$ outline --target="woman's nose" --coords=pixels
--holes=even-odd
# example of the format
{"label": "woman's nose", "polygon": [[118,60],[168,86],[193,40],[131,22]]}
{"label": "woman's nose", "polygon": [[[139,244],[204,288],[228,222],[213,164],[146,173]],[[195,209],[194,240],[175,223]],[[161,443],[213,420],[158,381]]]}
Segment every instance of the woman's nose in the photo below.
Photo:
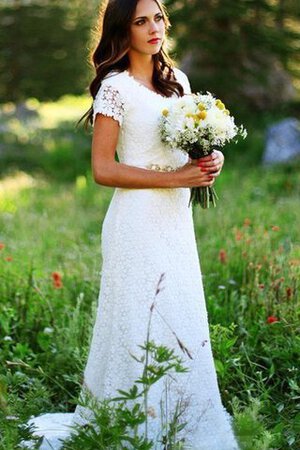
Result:
{"label": "woman's nose", "polygon": [[154,20],[153,22],[150,22],[149,30],[151,34],[154,32],[158,31],[159,30],[158,23],[157,24]]}

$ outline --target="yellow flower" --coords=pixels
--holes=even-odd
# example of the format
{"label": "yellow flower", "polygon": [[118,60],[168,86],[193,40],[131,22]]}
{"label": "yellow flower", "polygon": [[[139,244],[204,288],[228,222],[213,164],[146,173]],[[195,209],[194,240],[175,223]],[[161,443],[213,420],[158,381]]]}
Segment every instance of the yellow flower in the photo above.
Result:
{"label": "yellow flower", "polygon": [[167,109],[163,109],[162,112],[163,116],[166,116],[164,117],[168,116],[169,112],[169,110]]}
{"label": "yellow flower", "polygon": [[217,99],[215,103],[216,103],[216,105],[220,110],[224,110],[225,108],[225,106],[223,102],[219,99]]}
{"label": "yellow flower", "polygon": [[200,120],[204,120],[206,118],[207,114],[208,113],[204,110],[199,112],[198,113],[197,115]]}
{"label": "yellow flower", "polygon": [[203,103],[199,103],[198,105],[198,109],[201,111],[205,110],[205,105]]}

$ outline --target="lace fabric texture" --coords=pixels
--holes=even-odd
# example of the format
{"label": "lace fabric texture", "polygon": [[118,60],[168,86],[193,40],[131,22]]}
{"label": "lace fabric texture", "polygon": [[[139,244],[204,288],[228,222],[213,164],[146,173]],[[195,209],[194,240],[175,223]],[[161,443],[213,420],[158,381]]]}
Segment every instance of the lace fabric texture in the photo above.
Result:
{"label": "lace fabric texture", "polygon": [[118,90],[108,85],[103,84],[100,88],[97,94],[94,102],[93,117],[93,124],[95,121],[96,113],[100,113],[109,117],[111,117],[118,122],[120,126],[122,126],[125,109],[124,104]]}
{"label": "lace fabric texture", "polygon": [[[139,346],[145,343],[151,307],[155,299],[149,337],[157,343],[173,348],[189,371],[169,378],[167,385],[162,378],[149,392],[149,437],[156,442],[155,450],[163,450],[161,420],[167,407],[168,415],[174,413],[177,401],[182,403],[182,422],[188,423],[179,436],[185,437],[185,448],[193,450],[238,450],[238,445],[232,429],[232,419],[222,404],[216,374],[210,340],[207,314],[192,214],[192,209],[188,207],[190,192],[188,188],[134,189],[116,188],[113,195],[102,226],[101,247],[103,260],[97,311],[88,358],[84,373],[83,397],[86,389],[99,400],[117,395],[117,389],[128,390],[141,375],[142,367],[131,355],[142,356],[143,352]],[[189,157],[178,149],[171,150],[161,143],[157,124],[162,110],[176,100],[176,96],[167,98],[144,87],[126,72],[113,73],[105,79],[94,101],[94,121],[98,112],[118,121],[120,128],[117,150],[119,161],[129,165],[156,170],[173,170],[187,163]],[[86,424],[93,417],[90,410],[78,405],[72,417],[60,414],[44,415],[32,420],[39,428],[39,433],[44,436],[44,450],[50,442],[55,450],[60,448],[57,441],[60,431],[64,440],[67,424]],[[191,92],[188,80],[184,73],[175,68],[175,74],[187,94]],[[183,353],[178,344],[177,338],[185,345],[193,359]],[[164,275],[160,292],[155,296],[157,286],[162,274]],[[55,436],[47,429],[54,423],[57,431]]]}

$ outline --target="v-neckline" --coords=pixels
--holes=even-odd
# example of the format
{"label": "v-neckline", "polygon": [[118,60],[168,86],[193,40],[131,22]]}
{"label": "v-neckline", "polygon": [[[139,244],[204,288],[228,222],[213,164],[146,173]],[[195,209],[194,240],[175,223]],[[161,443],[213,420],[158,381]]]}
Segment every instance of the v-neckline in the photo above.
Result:
{"label": "v-neckline", "polygon": [[132,74],[131,75],[127,69],[123,71],[129,78],[139,86],[147,91],[148,91],[154,95],[164,99],[167,99],[171,97],[167,97],[160,94],[155,91],[152,90],[143,84],[138,81]]}

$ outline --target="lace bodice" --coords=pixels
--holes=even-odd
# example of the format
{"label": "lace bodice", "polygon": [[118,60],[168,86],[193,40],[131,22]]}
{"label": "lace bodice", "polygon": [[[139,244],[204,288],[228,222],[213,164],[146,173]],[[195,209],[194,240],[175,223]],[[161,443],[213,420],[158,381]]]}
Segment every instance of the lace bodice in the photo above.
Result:
{"label": "lace bodice", "polygon": [[[185,164],[188,160],[188,156],[178,149],[172,150],[161,142],[158,126],[158,122],[161,115],[162,110],[167,107],[179,97],[175,94],[171,97],[165,97],[153,91],[141,84],[126,70],[120,73],[116,72],[111,72],[103,81],[93,103],[93,124],[98,112],[113,118],[120,124],[120,131],[116,150],[120,162],[134,166],[147,168],[152,165],[160,165],[174,167],[179,167]],[[187,76],[180,70],[175,67],[174,72],[176,77],[183,87],[185,94],[191,93],[191,89]]]}

